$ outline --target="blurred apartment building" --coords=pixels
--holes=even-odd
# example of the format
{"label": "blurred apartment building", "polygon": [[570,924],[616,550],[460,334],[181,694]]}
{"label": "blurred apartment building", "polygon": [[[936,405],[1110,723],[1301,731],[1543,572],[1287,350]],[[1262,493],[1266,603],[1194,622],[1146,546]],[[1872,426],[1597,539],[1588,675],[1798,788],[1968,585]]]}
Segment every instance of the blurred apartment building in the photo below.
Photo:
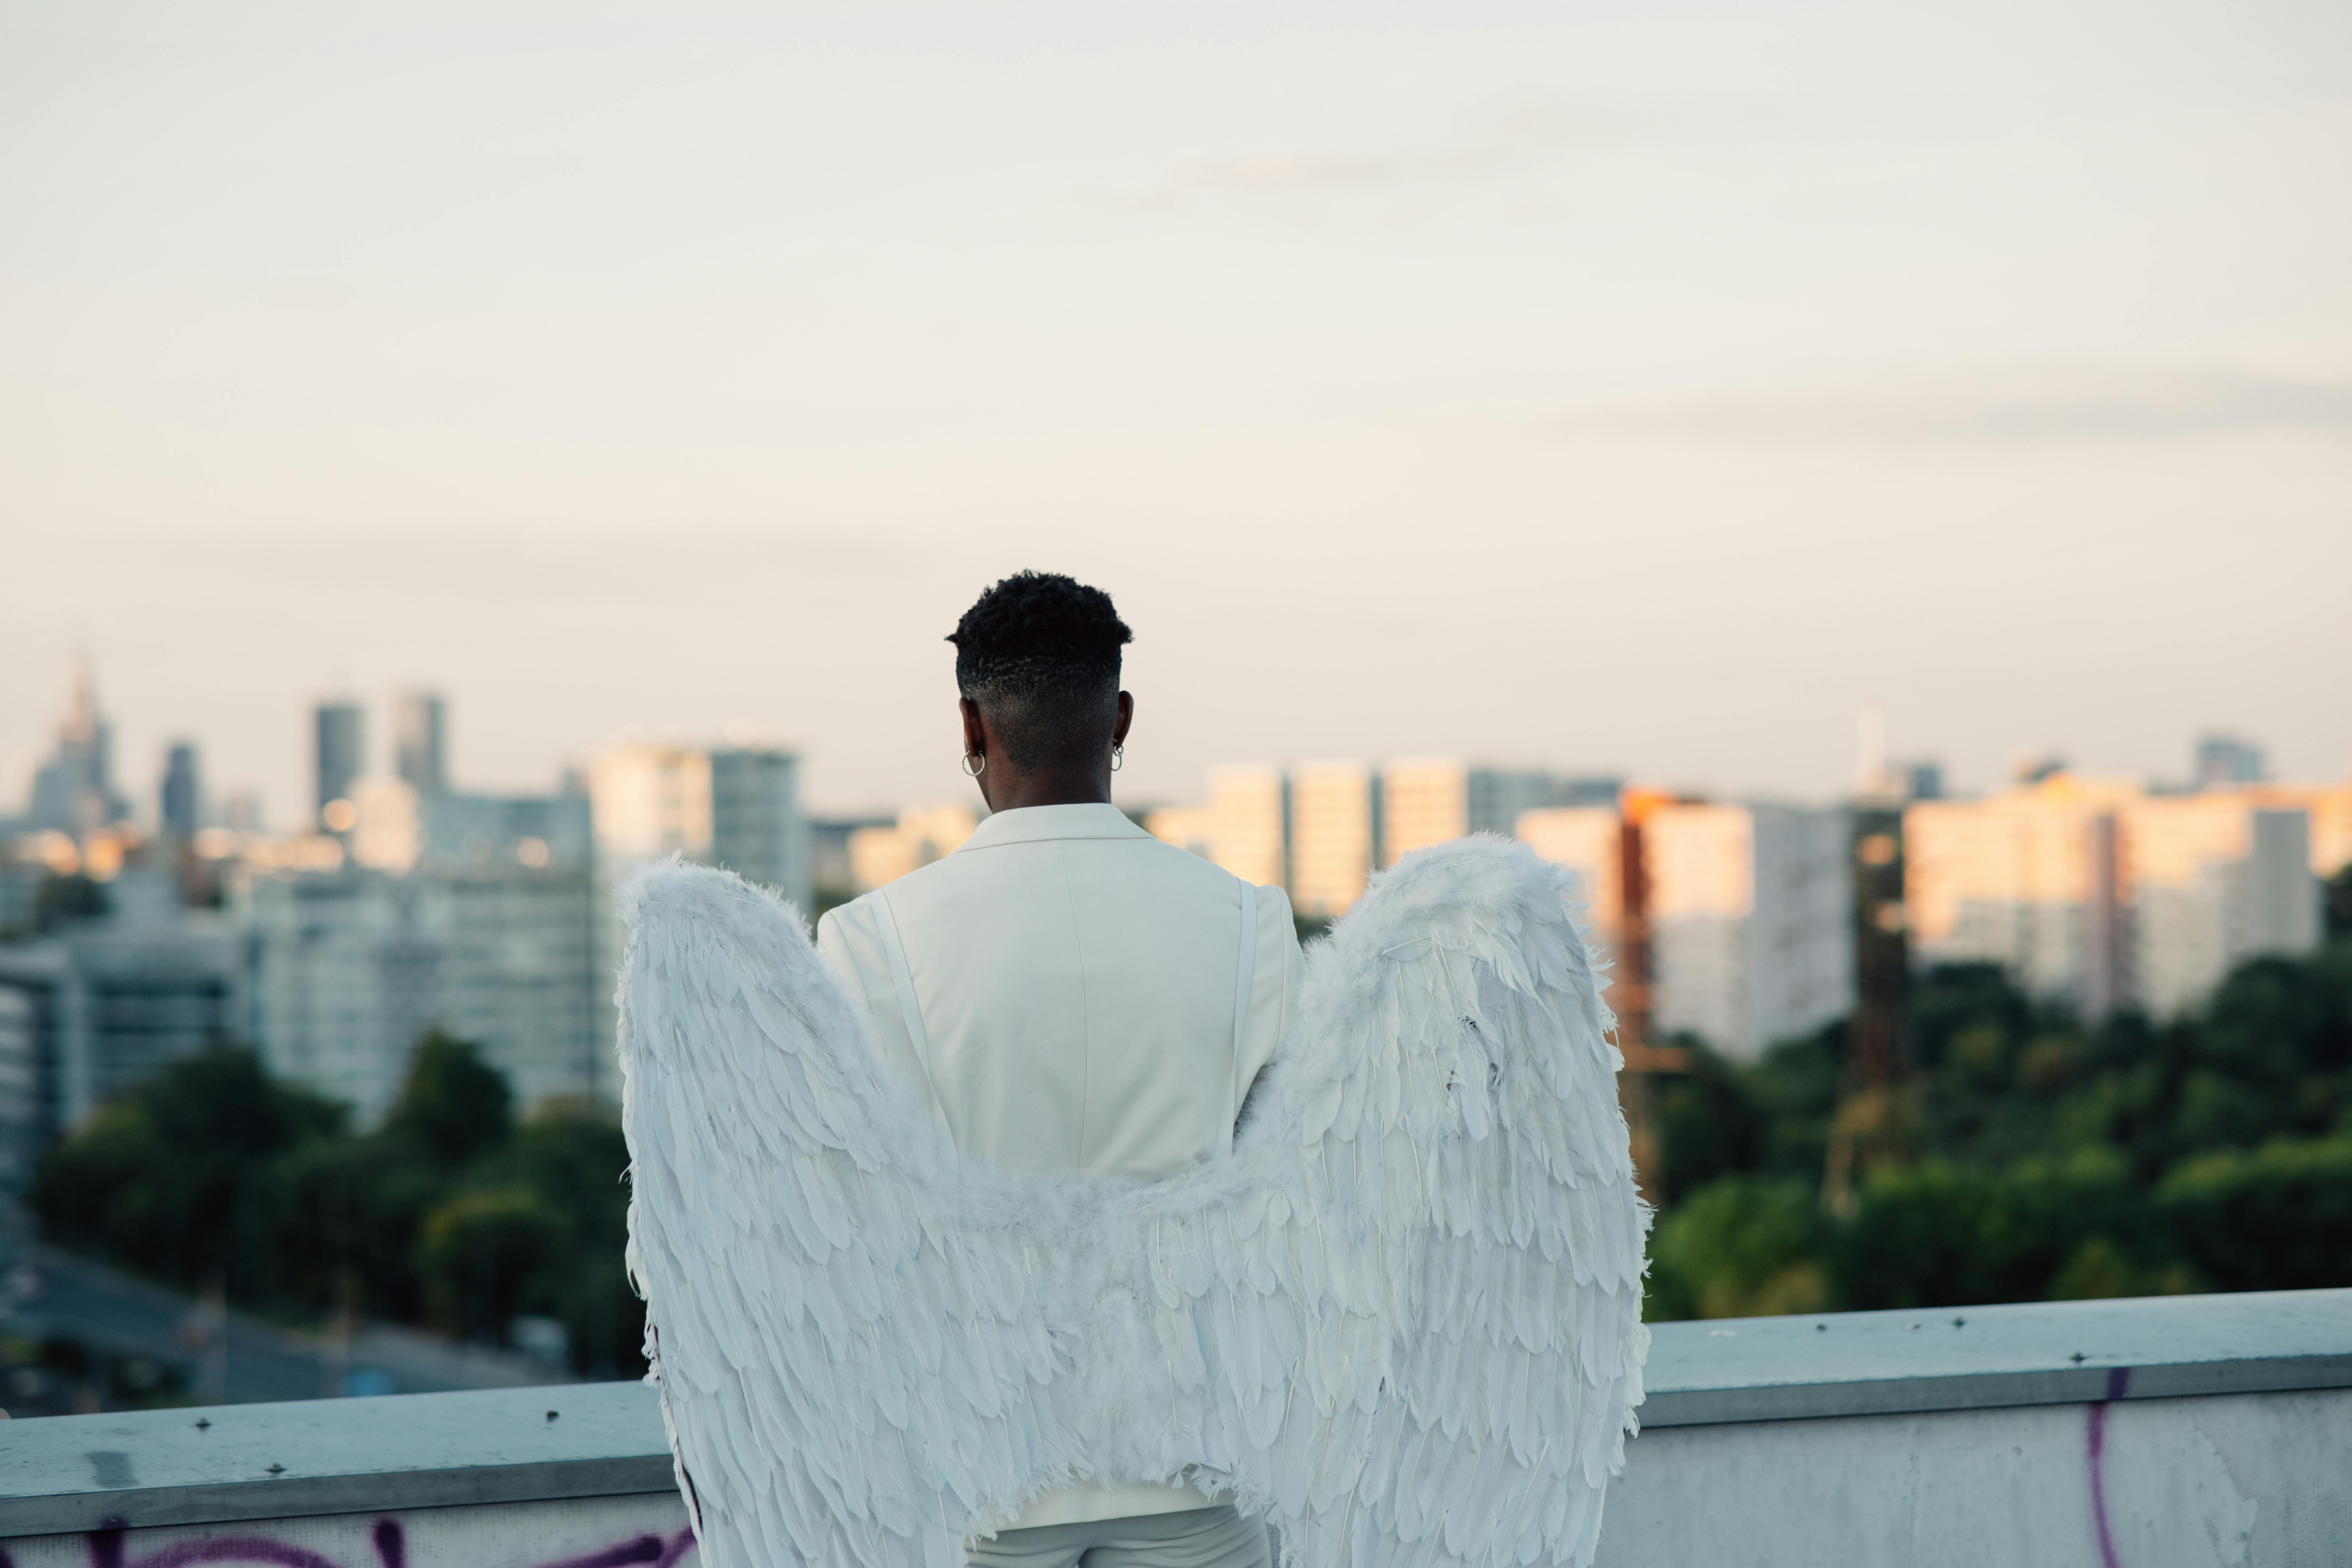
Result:
{"label": "blurred apartment building", "polygon": [[449,788],[443,699],[412,691],[394,702],[394,773],[369,772],[362,711],[352,701],[323,702],[314,715],[320,824],[331,836],[251,845],[233,892],[234,907],[250,936],[253,978],[252,1039],[274,1071],[352,1104],[363,1125],[378,1121],[395,1100],[418,1037],[430,1027],[478,1044],[526,1106],[563,1096],[611,1096],[596,940],[596,888],[590,800],[575,786],[543,796],[468,793]]}
{"label": "blurred apartment building", "polygon": [[980,815],[965,803],[950,802],[902,808],[894,820],[870,821],[846,826],[839,862],[831,874],[836,879],[824,884],[837,896],[856,896],[887,884],[961,848],[977,828]]}
{"label": "blurred apartment building", "polygon": [[[242,932],[216,911],[183,910],[179,880],[170,865],[124,865],[142,839],[113,776],[112,727],[99,706],[94,674],[86,661],[76,667],[51,751],[37,766],[9,863],[0,868],[0,1182],[26,1179],[37,1151],[110,1094],[176,1056],[245,1032],[249,1005],[249,970]],[[167,841],[192,822],[198,785],[195,750],[184,742],[169,751],[157,802]],[[52,877],[96,878],[104,890],[89,908],[43,911],[39,893]]]}
{"label": "blurred apartment building", "polygon": [[796,753],[782,747],[742,744],[707,746],[635,742],[616,747],[596,758],[589,772],[588,789],[593,808],[594,844],[603,876],[614,886],[644,865],[673,854],[695,862],[723,867],[804,907],[810,889],[809,844],[799,799],[799,764]]}
{"label": "blurred apartment building", "polygon": [[1345,912],[1361,894],[1373,870],[1381,864],[1382,799],[1373,771],[1360,762],[1306,763],[1292,770],[1289,780],[1289,895],[1296,913],[1332,919]]}
{"label": "blurred apartment building", "polygon": [[1360,761],[1311,762],[1286,771],[1265,765],[1224,766],[1210,772],[1205,805],[1162,807],[1147,815],[1144,825],[1162,839],[1210,858],[1247,881],[1286,888],[1298,912],[1327,919],[1346,912],[1373,873],[1416,849],[1474,833],[1512,834],[1519,816],[1528,810],[1615,800],[1622,780],[1598,777],[1565,778],[1545,770],[1474,765],[1455,758],[1412,758],[1375,766]]}
{"label": "blurred apartment building", "polygon": [[[0,1181],[28,1169],[33,1153],[119,1089],[215,1040],[252,1043],[276,1072],[352,1104],[363,1123],[378,1121],[396,1095],[422,1032],[436,1027],[478,1045],[527,1105],[566,1095],[613,1096],[611,977],[620,953],[609,906],[613,885],[645,860],[673,850],[730,867],[805,899],[808,849],[797,802],[797,757],[772,746],[623,747],[598,763],[596,787],[578,777],[548,795],[485,794],[452,786],[444,699],[429,690],[402,693],[392,706],[390,772],[371,769],[366,710],[353,699],[323,700],[309,714],[312,776],[301,829],[282,838],[260,836],[253,809],[212,811],[193,742],[173,743],[163,762],[153,835],[132,826],[110,776],[110,735],[87,668],[77,670],[55,750],[37,773],[32,805],[1,861],[0,1003]],[[99,879],[92,907],[62,919],[36,906],[41,889],[75,871]],[[223,898],[221,910],[184,907],[200,894]]]}
{"label": "blurred apartment building", "polygon": [[1251,880],[1286,886],[1299,914],[1328,918],[1346,912],[1374,873],[1418,849],[1479,832],[1514,836],[1575,873],[1601,947],[1612,953],[1627,940],[1625,846],[1634,846],[1636,909],[1649,977],[1641,1000],[1652,1038],[1690,1030],[1728,1054],[1751,1057],[1771,1042],[1817,1029],[1847,1013],[1855,994],[1849,824],[1844,811],[1770,805],[1717,805],[1626,793],[1618,778],[1562,777],[1544,770],[1483,766],[1444,757],[1299,764],[1286,773],[1269,767],[1223,767],[1210,774],[1208,805],[1160,808],[1145,818],[1150,830]]}
{"label": "blurred apartment building", "polygon": [[251,977],[247,937],[236,921],[216,911],[183,910],[175,879],[166,870],[139,869],[112,879],[106,914],[63,924],[52,934],[0,945],[0,1179],[28,1176],[33,1155],[58,1134],[79,1123],[105,1100],[163,1065],[215,1041],[245,1038],[250,1018]]}
{"label": "blurred apartment building", "polygon": [[1855,997],[1848,820],[1843,810],[1769,804],[1709,805],[1629,791],[1621,805],[1538,809],[1521,815],[1517,830],[1537,853],[1574,871],[1601,960],[1616,964],[1631,941],[1645,943],[1646,994],[1607,996],[1622,1013],[1644,1012],[1643,1031],[1652,1042],[1691,1032],[1727,1056],[1751,1059],[1774,1042],[1813,1032],[1847,1014]]}
{"label": "blurred apartment building", "polygon": [[[1255,766],[1223,766],[1209,773],[1206,830],[1207,858],[1245,881],[1259,885],[1289,886],[1291,872],[1289,855],[1290,792],[1287,781],[1276,768]],[[1196,820],[1190,830],[1197,835],[1201,826]]]}
{"label": "blurred apartment building", "polygon": [[2049,773],[1978,800],[1918,802],[1905,810],[1906,914],[1915,963],[1998,963],[2032,994],[2097,1018],[2127,1007],[2168,1018],[2195,1005],[2235,966],[2256,955],[2307,952],[2321,940],[2319,880],[2352,858],[2352,787],[2251,783],[2237,776],[2261,768],[2250,747],[2220,753],[2200,747],[2200,773],[2217,754],[2216,781],[2195,794],[2152,794],[2135,780]]}
{"label": "blurred apartment building", "polygon": [[[750,743],[693,744],[638,742],[616,746],[595,758],[588,771],[586,788],[593,807],[594,965],[599,980],[594,1030],[602,1053],[608,1052],[615,1021],[611,997],[625,952],[625,935],[615,900],[620,887],[639,869],[675,854],[691,862],[724,868],[806,910],[813,893],[810,836],[801,805],[799,756],[784,747]],[[614,1086],[601,1081],[597,1091],[609,1097]]]}

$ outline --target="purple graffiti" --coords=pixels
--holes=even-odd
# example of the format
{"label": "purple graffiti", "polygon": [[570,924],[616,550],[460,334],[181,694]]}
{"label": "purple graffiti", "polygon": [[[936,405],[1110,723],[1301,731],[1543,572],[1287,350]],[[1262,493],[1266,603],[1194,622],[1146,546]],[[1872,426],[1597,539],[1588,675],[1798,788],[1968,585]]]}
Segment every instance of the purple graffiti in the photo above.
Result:
{"label": "purple graffiti", "polygon": [[[191,1568],[197,1564],[253,1564],[264,1568],[341,1568],[333,1560],[309,1549],[264,1536],[230,1536],[177,1543],[125,1563],[124,1542],[128,1526],[120,1519],[110,1518],[86,1536],[91,1568]],[[649,1533],[635,1536],[593,1552],[536,1564],[533,1568],[623,1568],[642,1563],[656,1568],[674,1568],[696,1545],[690,1529],[668,1537]],[[379,1568],[409,1568],[404,1528],[395,1519],[378,1519],[370,1532]],[[0,1568],[15,1568],[6,1552],[0,1549]]]}
{"label": "purple graffiti", "polygon": [[269,1568],[340,1568],[331,1559],[307,1549],[257,1536],[227,1536],[206,1541],[183,1542],[131,1561],[129,1568],[183,1568],[200,1563],[247,1563],[266,1565]]}
{"label": "purple graffiti", "polygon": [[2131,1368],[2118,1366],[2108,1373],[2105,1400],[2092,1405],[2087,1411],[2085,1440],[2089,1484],[2096,1543],[2102,1568],[2123,1568],[2114,1542],[2105,1489],[2104,1468],[2107,1414],[2111,1402],[2123,1398],[2128,1387]]}

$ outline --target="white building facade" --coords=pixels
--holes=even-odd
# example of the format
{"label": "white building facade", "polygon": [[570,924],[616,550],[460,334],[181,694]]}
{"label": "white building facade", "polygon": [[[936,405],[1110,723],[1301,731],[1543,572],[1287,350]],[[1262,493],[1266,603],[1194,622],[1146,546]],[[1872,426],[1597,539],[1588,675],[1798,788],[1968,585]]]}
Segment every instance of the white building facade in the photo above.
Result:
{"label": "white building facade", "polygon": [[1905,811],[1906,909],[1915,963],[1980,962],[2000,964],[2030,994],[2097,1019],[2124,1007],[2168,1019],[2195,1008],[2232,969],[2256,955],[2307,953],[2321,939],[2319,872],[2328,852],[2314,844],[2313,812],[2279,786],[2223,787],[2194,795],[2149,795],[2130,781],[2084,779],[2061,774],[1977,801],[1916,803]]}
{"label": "white building facade", "polygon": [[610,1098],[617,1091],[601,1025],[604,1015],[590,868],[583,863],[533,867],[512,859],[502,865],[426,866],[405,876],[365,868],[262,874],[247,882],[241,899],[254,941],[257,1039],[272,1070],[352,1105],[362,1125],[379,1123],[397,1098],[420,1037],[435,1028],[478,1046],[526,1107],[566,1096]]}
{"label": "white building facade", "polygon": [[1774,805],[1675,805],[1656,807],[1641,826],[1648,897],[1655,1037],[1692,1032],[1728,1057],[1753,1060],[1770,1044],[1815,1032],[1848,1014],[1855,997],[1848,819],[1843,811]]}

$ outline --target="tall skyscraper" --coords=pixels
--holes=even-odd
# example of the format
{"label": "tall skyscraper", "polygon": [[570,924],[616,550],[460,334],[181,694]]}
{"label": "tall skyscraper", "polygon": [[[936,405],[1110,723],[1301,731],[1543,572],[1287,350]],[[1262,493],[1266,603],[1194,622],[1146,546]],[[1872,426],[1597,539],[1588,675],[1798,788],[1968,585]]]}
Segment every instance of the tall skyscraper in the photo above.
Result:
{"label": "tall skyscraper", "polygon": [[315,810],[319,826],[331,831],[348,831],[353,821],[337,819],[351,813],[350,797],[352,786],[364,772],[364,715],[360,704],[344,699],[318,703],[314,712]]}
{"label": "tall skyscraper", "polygon": [[440,693],[421,690],[404,693],[395,699],[393,718],[395,774],[424,797],[448,792],[446,742],[446,703]]}
{"label": "tall skyscraper", "polygon": [[1336,917],[1344,913],[1361,893],[1374,866],[1380,830],[1375,774],[1359,762],[1324,762],[1299,765],[1291,776],[1290,890],[1295,910],[1309,916]]}
{"label": "tall skyscraper", "polygon": [[184,845],[193,840],[201,825],[201,786],[197,748],[193,742],[176,742],[169,747],[160,788],[159,816],[165,836]]}
{"label": "tall skyscraper", "polygon": [[92,668],[87,659],[77,662],[66,714],[58,728],[56,744],[50,757],[37,771],[32,790],[30,825],[37,829],[82,836],[126,816],[127,807],[114,791],[111,779],[111,728],[99,708]]}

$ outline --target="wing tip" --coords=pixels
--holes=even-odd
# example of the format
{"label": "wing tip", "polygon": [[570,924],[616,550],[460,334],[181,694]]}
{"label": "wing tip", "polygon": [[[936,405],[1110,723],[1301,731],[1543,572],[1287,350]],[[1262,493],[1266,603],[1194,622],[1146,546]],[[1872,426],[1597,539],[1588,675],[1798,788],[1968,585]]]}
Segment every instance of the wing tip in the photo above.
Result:
{"label": "wing tip", "polygon": [[614,894],[616,912],[627,931],[637,931],[649,909],[711,912],[740,906],[745,900],[770,906],[805,926],[798,907],[772,889],[749,881],[731,869],[687,861],[680,853],[675,852],[638,868],[622,882]]}

